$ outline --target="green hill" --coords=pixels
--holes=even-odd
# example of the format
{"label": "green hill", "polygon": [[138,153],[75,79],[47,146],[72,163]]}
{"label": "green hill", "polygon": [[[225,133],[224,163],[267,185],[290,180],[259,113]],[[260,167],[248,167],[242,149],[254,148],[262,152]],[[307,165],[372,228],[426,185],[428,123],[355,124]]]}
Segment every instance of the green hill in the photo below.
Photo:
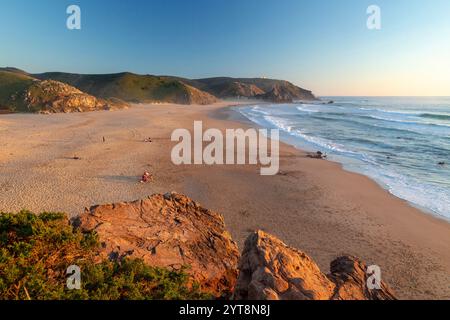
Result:
{"label": "green hill", "polygon": [[45,73],[34,75],[40,79],[50,79],[55,80],[69,84],[83,91],[100,98],[117,98],[125,101],[138,103],[141,102],[160,102],[184,104],[210,104],[216,101],[215,97],[192,87],[178,80],[149,75],[140,75],[129,73],[106,74],[100,75],[86,75],[63,73]]}
{"label": "green hill", "polygon": [[105,98],[115,97],[130,102],[161,102],[185,104],[210,104],[218,98],[243,98],[258,99],[275,102],[291,102],[297,100],[317,100],[311,91],[299,87],[287,81],[261,78],[235,78],[223,77],[200,79],[193,80],[179,77],[165,76],[141,75],[130,73],[107,74],[97,75],[85,75],[65,73],[45,73],[34,75],[40,79],[50,79],[67,83],[83,91],[98,97]]}
{"label": "green hill", "polygon": [[38,79],[42,81],[52,80],[72,86],[83,92],[100,99],[109,99],[113,98],[132,103],[151,103],[155,102],[183,104],[210,104],[216,102],[218,98],[245,98],[282,103],[303,100],[317,100],[311,91],[299,87],[287,81],[261,78],[237,78],[221,77],[201,79],[189,79],[167,76],[140,75],[127,72],[112,74],[100,74],[96,75],[53,72],[32,75],[22,70],[11,67],[0,69],[2,75],[0,79],[0,110],[8,108],[17,111],[24,111],[26,107],[21,99],[17,99],[17,93],[21,92]]}

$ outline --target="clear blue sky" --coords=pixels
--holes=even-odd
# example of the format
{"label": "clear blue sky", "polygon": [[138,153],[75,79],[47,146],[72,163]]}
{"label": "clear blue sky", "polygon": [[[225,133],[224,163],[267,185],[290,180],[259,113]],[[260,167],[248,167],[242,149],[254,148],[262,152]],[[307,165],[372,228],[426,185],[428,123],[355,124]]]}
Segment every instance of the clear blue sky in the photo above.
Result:
{"label": "clear blue sky", "polygon": [[[31,72],[60,71],[83,73],[105,73],[127,71],[145,74],[168,74],[194,78],[214,76],[263,76],[286,79],[322,95],[450,95],[450,0],[238,0],[49,0],[1,0],[0,5],[0,66],[15,66]],[[66,28],[66,7],[71,4],[80,5],[82,12],[82,30],[72,32]],[[366,8],[372,4],[380,5],[382,12],[382,30],[375,31],[366,29]]]}

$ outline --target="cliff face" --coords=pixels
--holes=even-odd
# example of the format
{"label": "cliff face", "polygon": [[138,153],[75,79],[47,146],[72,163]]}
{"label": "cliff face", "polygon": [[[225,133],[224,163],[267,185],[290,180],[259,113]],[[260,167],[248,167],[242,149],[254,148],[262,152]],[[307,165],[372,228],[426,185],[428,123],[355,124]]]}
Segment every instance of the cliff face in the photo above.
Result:
{"label": "cliff face", "polygon": [[288,87],[277,85],[275,85],[272,90],[266,93],[262,94],[256,96],[257,99],[261,99],[267,101],[277,103],[291,103],[297,95],[293,92]]}
{"label": "cliff face", "polygon": [[192,85],[210,93],[220,98],[234,98],[243,97],[251,99],[258,99],[266,101],[278,103],[285,102],[292,102],[298,100],[318,100],[311,91],[301,88],[287,81],[262,78],[231,78],[222,77],[218,78],[212,78],[192,80],[186,80]]}
{"label": "cliff face", "polygon": [[380,290],[369,290],[366,285],[367,277],[365,264],[353,257],[347,256],[341,257],[331,262],[331,274],[323,274],[312,259],[299,250],[286,246],[280,239],[260,231],[251,234],[247,240],[242,255],[226,230],[222,216],[203,207],[185,196],[174,193],[163,195],[154,195],[146,199],[133,202],[98,206],[88,209],[73,223],[84,232],[95,231],[99,236],[102,247],[98,254],[100,259],[108,259],[119,260],[124,257],[139,258],[151,266],[179,269],[183,266],[190,266],[188,271],[194,280],[201,284],[202,288],[217,297],[230,297],[234,291],[234,299],[243,300],[375,300],[396,299],[384,281]]}

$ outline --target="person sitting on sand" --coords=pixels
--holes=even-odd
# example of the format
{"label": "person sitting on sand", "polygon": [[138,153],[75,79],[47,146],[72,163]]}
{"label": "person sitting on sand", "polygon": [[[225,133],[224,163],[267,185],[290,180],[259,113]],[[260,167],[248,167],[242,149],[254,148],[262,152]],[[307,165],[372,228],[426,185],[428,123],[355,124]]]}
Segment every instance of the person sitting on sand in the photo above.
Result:
{"label": "person sitting on sand", "polygon": [[146,171],[143,175],[140,182],[142,183],[146,183],[150,181],[152,179],[152,175]]}

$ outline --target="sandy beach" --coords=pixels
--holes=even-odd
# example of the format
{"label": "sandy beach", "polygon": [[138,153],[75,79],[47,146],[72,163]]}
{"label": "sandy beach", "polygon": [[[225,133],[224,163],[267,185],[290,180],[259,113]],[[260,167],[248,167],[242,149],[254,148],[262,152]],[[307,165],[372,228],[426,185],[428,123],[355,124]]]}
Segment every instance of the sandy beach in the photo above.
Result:
{"label": "sandy beach", "polygon": [[[404,299],[450,299],[450,224],[414,208],[404,201],[393,196],[365,176],[344,171],[339,164],[327,161],[307,158],[305,152],[285,144],[280,147],[280,173],[276,176],[261,176],[258,167],[250,165],[223,166],[175,166],[170,159],[170,152],[175,143],[170,141],[172,130],[179,128],[193,129],[194,120],[202,120],[204,128],[244,128],[251,125],[227,107],[230,103],[223,102],[210,106],[150,105],[136,105],[129,109],[120,111],[46,115],[20,114],[0,115],[0,211],[11,212],[28,209],[34,212],[59,211],[75,216],[91,205],[136,200],[152,194],[176,191],[188,195],[206,207],[224,214],[226,225],[241,249],[248,233],[256,229],[262,229],[277,236],[288,244],[304,251],[317,261],[323,270],[329,270],[328,262],[342,254],[354,255],[369,263],[381,266],[383,279]],[[146,184],[138,183],[144,170],[153,173],[154,182]],[[143,141],[151,137],[152,143]]]}

